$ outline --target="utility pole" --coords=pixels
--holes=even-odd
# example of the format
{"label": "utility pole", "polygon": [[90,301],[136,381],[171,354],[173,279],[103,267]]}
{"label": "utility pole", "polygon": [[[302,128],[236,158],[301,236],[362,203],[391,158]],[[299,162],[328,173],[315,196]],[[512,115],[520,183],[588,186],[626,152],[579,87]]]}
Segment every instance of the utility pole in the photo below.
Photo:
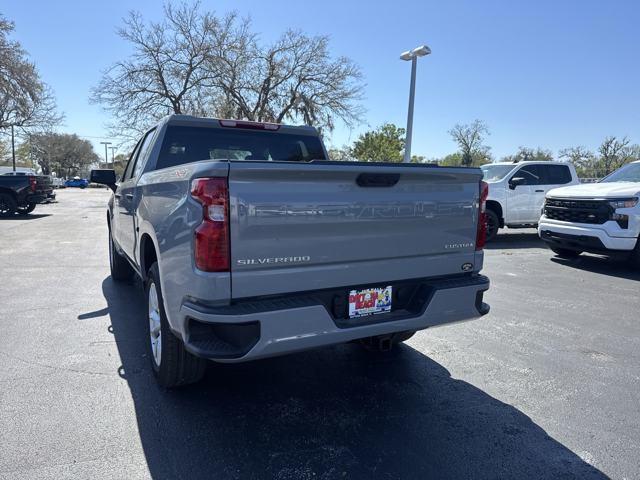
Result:
{"label": "utility pole", "polygon": [[15,146],[14,126],[12,123],[11,128],[11,134],[12,154],[12,160],[13,172],[16,172],[16,167]]}
{"label": "utility pole", "polygon": [[108,165],[108,145],[110,145],[113,143],[111,142],[101,142],[99,143],[104,144],[105,148],[105,163],[107,167]]}
{"label": "utility pole", "polygon": [[117,147],[109,147],[109,148],[111,151],[112,168],[116,169],[115,168],[114,153],[117,149]]}

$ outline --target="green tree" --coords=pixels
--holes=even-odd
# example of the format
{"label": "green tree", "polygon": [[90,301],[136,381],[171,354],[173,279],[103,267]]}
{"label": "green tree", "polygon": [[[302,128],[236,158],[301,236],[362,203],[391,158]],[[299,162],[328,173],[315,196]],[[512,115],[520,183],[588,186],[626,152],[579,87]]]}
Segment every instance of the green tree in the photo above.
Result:
{"label": "green tree", "polygon": [[330,160],[339,161],[354,161],[353,154],[351,147],[345,145],[345,146],[338,148],[336,147],[328,149],[328,155]]}
{"label": "green tree", "polygon": [[29,134],[24,144],[25,154],[32,162],[36,163],[42,168],[42,173],[47,175],[55,172],[58,177],[73,176],[80,173],[85,174],[91,165],[99,161],[98,155],[94,152],[92,144],[88,141],[80,138],[74,134],[47,133]]}
{"label": "green tree", "polygon": [[405,143],[405,129],[397,127],[396,125],[389,123],[385,123],[373,131],[369,131],[360,135],[353,145],[352,152],[353,157],[358,160],[363,161],[398,162],[402,162]]}
{"label": "green tree", "polygon": [[439,165],[444,166],[462,166],[462,154],[458,152],[455,153],[450,154],[437,161]]}
{"label": "green tree", "polygon": [[447,155],[440,159],[436,159],[434,162],[441,166],[472,166],[477,167],[491,162],[491,156],[478,155],[474,158],[472,157],[471,165],[463,163],[463,153],[458,152]]}
{"label": "green tree", "polygon": [[113,160],[113,163],[110,162],[106,164],[101,163],[102,168],[112,168],[115,170],[117,178],[121,178],[127,165],[131,153],[121,154],[116,155]]}

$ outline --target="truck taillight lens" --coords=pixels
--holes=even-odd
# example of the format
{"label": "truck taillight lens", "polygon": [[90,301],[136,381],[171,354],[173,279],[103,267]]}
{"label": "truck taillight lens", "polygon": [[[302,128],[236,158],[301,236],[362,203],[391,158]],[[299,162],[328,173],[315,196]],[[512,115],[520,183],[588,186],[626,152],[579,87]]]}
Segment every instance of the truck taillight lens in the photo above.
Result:
{"label": "truck taillight lens", "polygon": [[31,191],[35,193],[37,189],[37,181],[36,177],[30,176],[29,179],[30,187]]}
{"label": "truck taillight lens", "polygon": [[195,265],[199,270],[210,272],[228,272],[230,268],[229,223],[229,202],[227,178],[221,177],[214,178],[199,178],[192,181],[191,188],[191,196],[203,205],[203,216],[202,223],[195,229],[194,248]]}
{"label": "truck taillight lens", "polygon": [[479,210],[476,243],[476,250],[482,250],[486,244],[487,228],[486,205],[489,189],[488,183],[482,181],[480,182],[479,203]]}

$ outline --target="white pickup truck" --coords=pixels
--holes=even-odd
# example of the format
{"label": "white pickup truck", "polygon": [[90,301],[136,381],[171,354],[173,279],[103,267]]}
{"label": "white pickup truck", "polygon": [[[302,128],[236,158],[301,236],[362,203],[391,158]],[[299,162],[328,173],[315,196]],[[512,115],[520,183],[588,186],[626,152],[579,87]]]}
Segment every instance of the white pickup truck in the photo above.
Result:
{"label": "white pickup truck", "polygon": [[635,266],[640,267],[640,204],[640,161],[636,161],[621,168],[597,183],[554,189],[547,194],[543,212],[538,228],[539,235],[558,256],[566,258],[576,257],[583,252],[591,252],[605,254],[623,254],[630,257]]}
{"label": "white pickup truck", "polygon": [[489,184],[489,192],[486,206],[487,230],[487,241],[495,238],[499,229],[505,227],[514,228],[533,227],[537,226],[547,191],[561,186],[574,185],[580,183],[573,165],[565,162],[545,161],[528,161],[518,163],[502,162],[489,164],[481,166],[484,176],[483,180]]}

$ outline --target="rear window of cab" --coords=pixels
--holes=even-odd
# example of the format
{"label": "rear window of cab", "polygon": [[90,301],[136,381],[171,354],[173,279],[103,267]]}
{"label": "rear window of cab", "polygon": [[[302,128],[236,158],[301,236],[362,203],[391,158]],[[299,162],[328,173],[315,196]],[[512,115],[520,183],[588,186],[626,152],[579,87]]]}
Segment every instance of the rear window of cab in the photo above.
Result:
{"label": "rear window of cab", "polygon": [[208,160],[281,161],[290,161],[305,162],[313,160],[325,160],[325,154],[320,140],[317,136],[270,131],[222,128],[216,128],[181,126],[169,126],[164,137],[156,168],[161,169],[198,161]]}

